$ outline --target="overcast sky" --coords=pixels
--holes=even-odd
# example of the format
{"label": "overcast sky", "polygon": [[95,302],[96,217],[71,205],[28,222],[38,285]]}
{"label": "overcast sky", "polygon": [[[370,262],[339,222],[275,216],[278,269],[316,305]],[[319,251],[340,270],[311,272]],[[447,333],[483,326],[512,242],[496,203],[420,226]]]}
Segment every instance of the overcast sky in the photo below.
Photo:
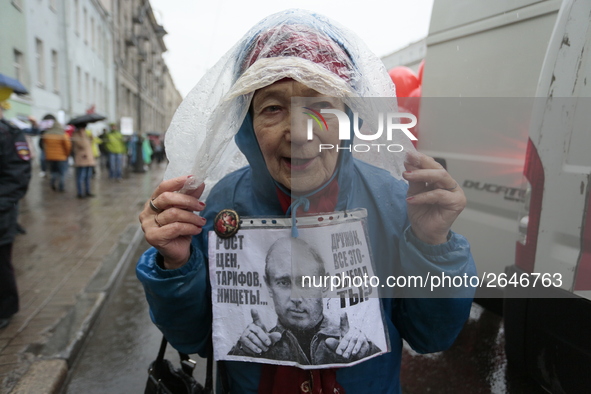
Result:
{"label": "overcast sky", "polygon": [[354,31],[380,57],[421,39],[427,35],[433,0],[346,0],[334,1],[288,0],[284,1],[256,0],[210,0],[206,1],[190,0],[150,0],[156,17],[164,26],[169,34],[164,38],[168,51],[164,56],[177,88],[183,97],[190,91],[207,69],[213,65],[225,53],[255,24],[268,15],[290,8],[300,8],[323,14]]}

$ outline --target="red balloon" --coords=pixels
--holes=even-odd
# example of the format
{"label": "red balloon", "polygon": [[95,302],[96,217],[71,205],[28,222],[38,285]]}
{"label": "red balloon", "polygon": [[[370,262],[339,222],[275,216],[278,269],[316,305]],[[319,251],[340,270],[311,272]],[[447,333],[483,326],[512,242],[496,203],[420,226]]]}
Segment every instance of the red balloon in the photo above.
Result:
{"label": "red balloon", "polygon": [[418,77],[419,85],[422,85],[423,74],[425,62],[424,58],[419,65],[417,76]]}
{"label": "red balloon", "polygon": [[410,93],[409,93],[408,97],[403,97],[399,98],[398,102],[399,110],[402,112],[409,112],[413,114],[418,117],[421,97],[421,87],[419,86]]}
{"label": "red balloon", "polygon": [[403,106],[409,111],[418,117],[419,113],[420,104],[421,96],[421,87],[419,86],[411,92],[407,98],[404,98],[404,101]]}
{"label": "red balloon", "polygon": [[421,94],[422,90],[421,86],[419,86],[410,92],[408,97],[421,97]]}
{"label": "red balloon", "polygon": [[415,73],[409,68],[404,66],[398,66],[393,68],[388,72],[396,88],[396,93],[397,97],[408,97],[411,92],[419,86],[419,82],[417,77]]}

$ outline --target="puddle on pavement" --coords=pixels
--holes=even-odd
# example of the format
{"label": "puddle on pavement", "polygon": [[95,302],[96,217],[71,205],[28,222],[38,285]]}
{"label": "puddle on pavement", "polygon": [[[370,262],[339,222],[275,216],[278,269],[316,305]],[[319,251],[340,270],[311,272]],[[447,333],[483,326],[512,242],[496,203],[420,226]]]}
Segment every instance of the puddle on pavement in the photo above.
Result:
{"label": "puddle on pavement", "polygon": [[401,380],[404,394],[423,394],[427,393],[452,394],[467,392],[474,394],[518,394],[525,393],[540,394],[546,392],[539,388],[510,375],[507,371],[507,363],[504,350],[504,332],[502,318],[476,304],[473,304],[469,319],[454,344],[447,351],[425,355],[416,354],[405,342],[403,352],[401,372]]}

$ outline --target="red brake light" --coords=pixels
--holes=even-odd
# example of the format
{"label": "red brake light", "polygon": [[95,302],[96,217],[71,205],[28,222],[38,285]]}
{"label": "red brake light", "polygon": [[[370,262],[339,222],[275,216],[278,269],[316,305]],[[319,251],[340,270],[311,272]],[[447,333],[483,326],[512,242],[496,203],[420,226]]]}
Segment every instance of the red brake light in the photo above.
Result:
{"label": "red brake light", "polygon": [[582,291],[591,290],[591,211],[591,195],[590,193],[585,212],[586,215],[584,225],[582,248],[581,256],[578,264],[574,289],[576,291]]}
{"label": "red brake light", "polygon": [[517,242],[515,264],[526,272],[533,272],[535,264],[535,258],[538,236],[543,195],[544,183],[544,170],[538,152],[530,138],[528,140],[524,170],[524,174],[531,186],[531,196],[529,206],[529,216],[527,226],[526,238],[524,243]]}

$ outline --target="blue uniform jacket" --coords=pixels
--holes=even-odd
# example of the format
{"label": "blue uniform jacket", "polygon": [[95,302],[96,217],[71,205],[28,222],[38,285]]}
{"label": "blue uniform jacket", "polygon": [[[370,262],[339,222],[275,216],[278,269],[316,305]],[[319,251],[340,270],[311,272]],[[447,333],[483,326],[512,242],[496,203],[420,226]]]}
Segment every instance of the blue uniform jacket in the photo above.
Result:
{"label": "blue uniform jacket", "polygon": [[[250,165],[226,176],[212,190],[206,202],[207,206],[202,214],[208,219],[201,235],[193,237],[190,261],[177,270],[162,270],[156,263],[157,250],[150,248],[140,259],[137,266],[137,276],[144,286],[152,320],[176,349],[186,353],[198,353],[205,357],[212,319],[207,260],[207,234],[212,228],[216,213],[225,208],[232,208],[242,216],[283,215],[271,176],[267,170],[253,131],[251,118],[248,114],[235,139]],[[339,154],[338,173],[339,194],[336,210],[367,208],[369,238],[377,273],[382,278],[391,275],[439,275],[443,272],[451,276],[477,275],[467,240],[460,235],[450,232],[447,243],[439,245],[425,244],[412,234],[406,210],[406,183],[394,178],[386,171],[354,159],[346,149]],[[447,349],[456,338],[469,314],[473,293],[471,288],[459,288],[454,298],[383,298],[382,302],[392,352],[371,359],[357,365],[338,369],[337,380],[349,394],[401,393],[399,377],[403,338],[418,353],[438,352]],[[261,369],[261,364],[247,362],[225,362],[232,393],[257,393]]]}

